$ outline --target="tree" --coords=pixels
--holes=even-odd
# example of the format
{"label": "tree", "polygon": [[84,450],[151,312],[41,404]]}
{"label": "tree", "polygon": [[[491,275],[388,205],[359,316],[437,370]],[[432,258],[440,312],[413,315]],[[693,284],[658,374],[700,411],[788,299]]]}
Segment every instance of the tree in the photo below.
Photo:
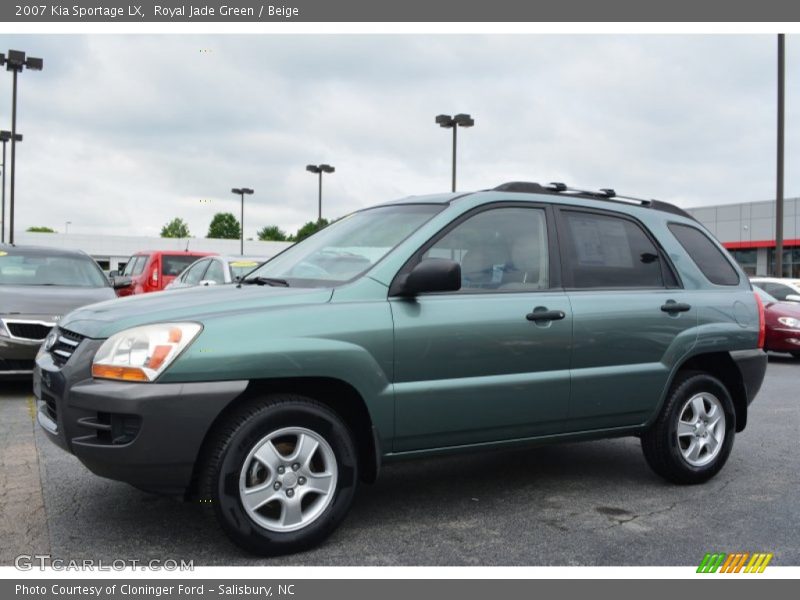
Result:
{"label": "tree", "polygon": [[186,238],[190,237],[190,232],[187,223],[182,219],[176,217],[162,227],[160,236],[163,238]]}
{"label": "tree", "polygon": [[324,218],[318,221],[310,221],[300,228],[295,236],[295,241],[299,242],[300,241],[322,229],[328,225],[329,221]]}
{"label": "tree", "polygon": [[241,234],[240,223],[231,212],[219,213],[215,214],[209,227],[207,238],[226,239],[239,239]]}
{"label": "tree", "polygon": [[33,226],[27,228],[26,232],[49,233],[57,233],[54,229],[44,226]]}
{"label": "tree", "polygon": [[258,239],[262,241],[288,241],[288,236],[284,231],[277,226],[272,225],[270,226],[266,226],[257,232]]}

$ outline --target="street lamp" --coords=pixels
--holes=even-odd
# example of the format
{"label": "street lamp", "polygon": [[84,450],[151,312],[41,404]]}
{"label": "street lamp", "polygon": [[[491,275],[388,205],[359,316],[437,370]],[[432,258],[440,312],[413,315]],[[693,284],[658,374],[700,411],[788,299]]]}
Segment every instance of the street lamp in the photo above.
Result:
{"label": "street lamp", "polygon": [[68,233],[68,229],[70,224],[72,224],[72,222],[70,221],[66,221],[65,224],[65,235],[69,234]]}
{"label": "street lamp", "polygon": [[234,194],[240,195],[241,199],[241,215],[240,238],[240,254],[244,255],[243,249],[244,235],[244,195],[252,195],[255,191],[252,189],[243,187],[241,188],[234,188],[230,191]]}
{"label": "street lamp", "polygon": [[458,114],[453,117],[449,115],[441,114],[435,117],[435,121],[441,128],[451,128],[453,132],[452,163],[452,191],[455,192],[456,188],[456,157],[457,127],[472,127],[476,121],[468,114]]}
{"label": "street lamp", "polygon": [[333,166],[326,164],[321,164],[319,165],[307,165],[306,170],[319,176],[318,191],[318,222],[321,222],[322,218],[322,173],[331,173],[335,172],[335,168]]}
{"label": "street lamp", "polygon": [[9,50],[7,56],[0,53],[0,67],[5,63],[7,71],[13,72],[11,150],[10,206],[9,219],[9,243],[14,244],[14,216],[15,184],[15,155],[16,133],[17,93],[17,75],[25,68],[32,70],[42,71],[43,65],[43,58],[26,57],[25,52],[16,50]]}
{"label": "street lamp", "polygon": [[[0,210],[0,243],[5,243],[5,227],[6,223],[5,214],[5,200],[6,178],[6,143],[11,140],[12,136],[11,132],[3,130],[4,131],[0,131],[0,142],[2,142],[2,190],[0,202],[3,206]],[[21,142],[23,138],[22,134],[15,134],[16,141]]]}

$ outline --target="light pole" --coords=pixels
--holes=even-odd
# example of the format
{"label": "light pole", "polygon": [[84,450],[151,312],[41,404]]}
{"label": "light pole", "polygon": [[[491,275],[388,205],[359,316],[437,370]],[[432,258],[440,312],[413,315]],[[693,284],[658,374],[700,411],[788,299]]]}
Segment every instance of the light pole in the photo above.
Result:
{"label": "light pole", "polygon": [[454,193],[456,190],[456,181],[457,129],[459,127],[472,127],[476,121],[468,114],[463,114],[453,116],[442,114],[436,116],[435,121],[441,128],[451,128],[453,133],[452,150],[452,184],[451,188]]}
{"label": "light pole", "polygon": [[777,87],[777,132],[776,207],[775,211],[776,221],[776,236],[774,277],[783,277],[784,217],[784,149],[785,115],[785,38],[784,34],[778,34],[778,41],[777,56],[778,60]]}
{"label": "light pole", "polygon": [[7,71],[12,71],[13,75],[12,100],[11,157],[10,200],[9,223],[9,243],[14,244],[14,219],[15,197],[15,156],[16,134],[17,92],[17,81],[18,73],[22,72],[23,68],[40,71],[43,67],[43,58],[26,57],[25,52],[16,50],[9,50],[7,56],[0,54],[0,66],[5,62]]}
{"label": "light pole", "polygon": [[65,235],[69,234],[68,233],[68,229],[70,224],[72,224],[72,222],[70,221],[66,221],[65,224]]}
{"label": "light pole", "polygon": [[[2,190],[0,202],[3,206],[0,210],[0,243],[5,243],[5,228],[6,224],[5,213],[5,200],[6,178],[6,143],[11,140],[12,135],[10,131],[0,131],[0,142],[2,142]],[[16,141],[21,142],[23,138],[22,134],[16,134]]]}
{"label": "light pole", "polygon": [[241,212],[240,235],[240,254],[244,255],[243,249],[244,235],[244,195],[252,195],[255,191],[252,189],[243,187],[241,188],[234,188],[230,191],[235,194],[240,195],[241,199]]}
{"label": "light pole", "polygon": [[318,224],[322,219],[322,177],[323,173],[331,173],[335,172],[335,168],[333,166],[326,164],[322,164],[318,165],[307,165],[306,170],[312,173],[317,174],[319,178],[318,183]]}

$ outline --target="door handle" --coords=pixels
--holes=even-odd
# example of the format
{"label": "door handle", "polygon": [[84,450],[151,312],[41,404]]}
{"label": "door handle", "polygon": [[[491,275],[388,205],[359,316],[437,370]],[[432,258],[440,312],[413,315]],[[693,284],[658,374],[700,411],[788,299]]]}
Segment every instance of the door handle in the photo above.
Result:
{"label": "door handle", "polygon": [[660,307],[663,312],[671,313],[686,312],[691,309],[691,305],[684,303],[680,303],[670,300]]}
{"label": "door handle", "polygon": [[536,307],[534,311],[526,315],[526,320],[535,322],[560,320],[564,319],[566,315],[564,311],[558,310],[548,310],[544,307]]}

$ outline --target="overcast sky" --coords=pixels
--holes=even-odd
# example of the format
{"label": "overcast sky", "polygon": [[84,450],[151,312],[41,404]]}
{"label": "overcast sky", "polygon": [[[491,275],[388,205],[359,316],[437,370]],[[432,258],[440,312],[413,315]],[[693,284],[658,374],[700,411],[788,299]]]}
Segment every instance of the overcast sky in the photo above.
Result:
{"label": "overcast sky", "polygon": [[[44,224],[62,232],[68,219],[72,233],[155,235],[175,215],[186,219],[194,236],[204,236],[215,211],[240,211],[231,187],[248,186],[257,192],[246,200],[245,235],[251,238],[262,225],[276,224],[289,231],[316,217],[317,182],[304,165],[328,161],[337,173],[324,177],[323,216],[337,217],[358,208],[404,196],[450,190],[450,133],[434,125],[435,114],[469,112],[476,120],[475,128],[459,131],[459,190],[485,189],[509,180],[556,181],[591,188],[614,187],[619,193],[664,199],[684,207],[772,198],[775,190],[776,40],[774,35],[723,36],[653,35],[244,35],[210,36],[169,35],[3,36],[3,45],[45,58],[45,70],[20,76],[18,128],[25,138],[17,154],[17,230]],[[787,196],[800,194],[800,111],[796,110],[800,79],[791,72],[800,66],[800,38],[787,37]],[[11,75],[0,73],[0,126],[10,130]]]}

